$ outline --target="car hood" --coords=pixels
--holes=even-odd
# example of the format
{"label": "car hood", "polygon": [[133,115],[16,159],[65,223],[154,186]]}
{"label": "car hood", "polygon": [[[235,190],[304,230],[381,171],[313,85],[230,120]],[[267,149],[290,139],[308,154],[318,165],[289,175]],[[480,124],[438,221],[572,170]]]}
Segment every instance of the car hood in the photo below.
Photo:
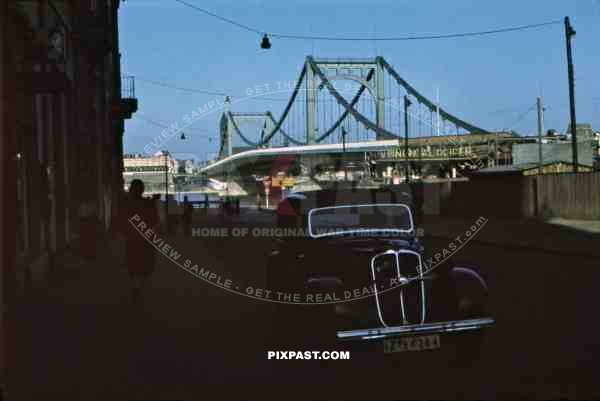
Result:
{"label": "car hood", "polygon": [[[408,249],[415,250],[412,241],[393,239],[371,238],[334,238],[311,240],[305,242],[303,247],[298,246],[293,248],[294,256],[287,267],[306,280],[316,277],[337,278],[341,284],[333,288],[329,285],[313,288],[308,290],[321,295],[329,294],[332,300],[340,302],[330,305],[339,319],[340,329],[379,327],[371,270],[371,261],[374,256],[390,250]],[[388,294],[387,300],[399,298],[399,290],[393,289],[396,295]]]}

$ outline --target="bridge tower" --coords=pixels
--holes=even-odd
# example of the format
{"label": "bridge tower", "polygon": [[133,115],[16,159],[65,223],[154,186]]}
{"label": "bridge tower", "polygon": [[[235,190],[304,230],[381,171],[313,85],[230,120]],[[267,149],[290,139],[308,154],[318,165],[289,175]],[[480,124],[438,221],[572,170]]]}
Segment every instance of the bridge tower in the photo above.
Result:
{"label": "bridge tower", "polygon": [[[262,143],[265,136],[272,131],[274,124],[274,118],[271,112],[267,111],[268,112],[226,112],[222,114],[220,125],[220,132],[221,142],[219,156],[221,158],[233,155],[233,142],[234,132],[238,135],[242,135],[239,126],[246,122],[252,122],[257,123],[263,126],[258,142]],[[270,139],[262,146],[267,147],[271,146]]]}
{"label": "bridge tower", "polygon": [[316,102],[317,92],[315,76],[315,71],[308,57],[305,63],[306,73],[306,134],[307,144],[311,145],[315,143],[316,135],[316,126],[317,106]]}
{"label": "bridge tower", "polygon": [[378,56],[375,61],[376,67],[375,77],[376,87],[376,123],[378,127],[384,129],[385,127],[385,98],[384,73],[383,58]]}
{"label": "bridge tower", "polygon": [[232,135],[233,127],[227,112],[222,114],[220,121],[220,139],[219,158],[227,157],[232,155]]}
{"label": "bridge tower", "polygon": [[[309,56],[305,60],[306,78],[306,134],[307,144],[314,144],[317,130],[317,94],[324,86],[324,80],[334,85],[336,80],[353,81],[366,87],[375,105],[376,126],[385,129],[385,77],[384,62],[382,56],[374,59],[314,59]],[[376,139],[382,139],[378,133]],[[339,90],[344,88],[336,88]]]}

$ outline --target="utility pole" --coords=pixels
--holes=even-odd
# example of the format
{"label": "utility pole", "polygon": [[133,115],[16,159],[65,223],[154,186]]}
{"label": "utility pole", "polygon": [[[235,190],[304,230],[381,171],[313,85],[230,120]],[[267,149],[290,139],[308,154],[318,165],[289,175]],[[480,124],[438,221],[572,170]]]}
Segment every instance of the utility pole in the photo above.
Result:
{"label": "utility pole", "polygon": [[405,94],[404,99],[405,134],[405,139],[404,143],[405,155],[406,165],[405,170],[406,182],[409,183],[409,171],[410,165],[409,167],[408,152],[408,135],[409,125],[408,121],[409,113],[409,107],[412,103],[407,95]]}
{"label": "utility pole", "polygon": [[538,142],[539,164],[539,175],[543,174],[543,153],[542,144],[543,128],[543,110],[542,101],[541,97],[537,97],[537,104],[538,126]]}
{"label": "utility pole", "polygon": [[440,106],[439,108],[440,102],[439,91],[439,87],[437,87],[436,90],[436,120],[437,136],[440,136],[440,123],[439,125],[440,117]]}
{"label": "utility pole", "polygon": [[[230,191],[231,181],[231,167],[232,161],[231,158],[228,162],[226,194],[226,201],[229,202]],[[232,156],[232,139],[233,133],[229,126],[227,132],[227,138],[228,156]],[[230,96],[226,95],[224,100],[225,106],[224,104],[224,109],[229,119]]]}
{"label": "utility pole", "polygon": [[493,156],[494,167],[499,165],[498,160],[498,153],[499,149],[498,142],[498,132],[495,133],[494,144],[494,158]]}
{"label": "utility pole", "polygon": [[168,226],[168,213],[169,209],[168,204],[168,158],[168,153],[165,149],[163,156],[164,155],[165,178],[165,218],[167,223],[166,223]]}
{"label": "utility pole", "polygon": [[346,137],[347,133],[344,127],[343,126],[341,130],[342,138],[342,144],[343,152],[342,157],[341,166],[344,170],[344,180],[347,181],[347,171],[345,167],[344,163],[346,148]]}
{"label": "utility pole", "polygon": [[227,156],[232,156],[232,129],[231,125],[232,125],[229,121],[230,102],[230,98],[227,94],[224,99],[224,108],[225,116],[226,114],[228,120],[227,131]]}
{"label": "utility pole", "polygon": [[568,79],[570,103],[570,126],[572,146],[573,170],[576,174],[578,171],[578,156],[576,128],[575,96],[574,91],[574,71],[572,59],[571,39],[577,32],[572,28],[568,15],[564,20],[568,69]]}

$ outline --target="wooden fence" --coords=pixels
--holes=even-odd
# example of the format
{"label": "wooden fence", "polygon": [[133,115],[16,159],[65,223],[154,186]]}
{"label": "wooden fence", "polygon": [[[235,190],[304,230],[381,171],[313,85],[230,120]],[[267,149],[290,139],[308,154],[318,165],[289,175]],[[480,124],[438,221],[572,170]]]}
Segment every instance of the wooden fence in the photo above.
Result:
{"label": "wooden fence", "polygon": [[592,173],[566,174],[557,174],[543,175],[539,177],[527,177],[535,180],[535,185],[531,187],[536,189],[537,195],[537,206],[538,216],[545,217],[560,217],[576,219],[595,220],[600,220],[600,172]]}
{"label": "wooden fence", "polygon": [[469,216],[528,217],[536,217],[541,218],[558,217],[589,220],[600,219],[600,172],[592,173],[566,174],[548,174],[540,176],[488,176],[465,182],[451,182],[416,184],[411,186],[414,196],[423,200],[423,213],[428,214]]}

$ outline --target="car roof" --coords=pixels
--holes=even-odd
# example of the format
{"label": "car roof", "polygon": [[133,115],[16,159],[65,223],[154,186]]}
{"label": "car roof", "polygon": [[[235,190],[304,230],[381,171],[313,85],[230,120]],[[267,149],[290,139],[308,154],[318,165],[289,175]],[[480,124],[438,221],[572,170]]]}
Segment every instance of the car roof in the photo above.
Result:
{"label": "car roof", "polygon": [[308,192],[293,192],[286,195],[286,199],[296,207],[300,207],[301,211],[306,213],[312,208],[334,206],[342,204],[366,204],[397,203],[407,205],[412,211],[413,199],[410,193],[406,192],[407,188],[359,189],[354,190],[346,189],[338,189],[334,188]]}

